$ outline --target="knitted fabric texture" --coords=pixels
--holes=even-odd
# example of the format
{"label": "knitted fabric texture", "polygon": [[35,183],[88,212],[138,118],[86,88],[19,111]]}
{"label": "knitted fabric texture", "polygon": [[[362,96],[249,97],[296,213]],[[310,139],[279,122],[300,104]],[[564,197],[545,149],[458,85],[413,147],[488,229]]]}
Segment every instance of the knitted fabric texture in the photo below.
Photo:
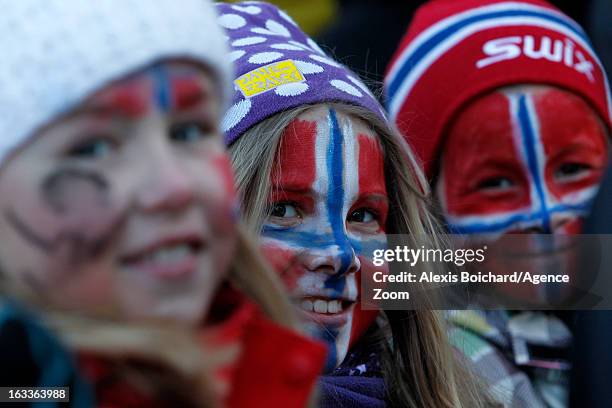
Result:
{"label": "knitted fabric texture", "polygon": [[230,56],[235,65],[234,90],[232,104],[221,124],[228,146],[250,127],[279,112],[303,105],[336,101],[364,107],[384,119],[385,113],[376,99],[358,77],[344,66],[330,58],[313,40],[306,35],[286,13],[272,5],[262,2],[245,2],[230,4],[217,3],[220,25],[226,29],[231,49]]}
{"label": "knitted fabric texture", "polygon": [[605,73],[582,28],[575,22],[545,1],[538,0],[505,1],[495,0],[434,0],[421,7],[417,12],[389,67],[385,80],[385,89],[389,114],[420,158],[429,176],[434,174],[444,132],[456,113],[473,98],[500,87],[523,84],[543,84],[555,86],[571,91],[584,98],[599,114],[604,123],[611,126],[611,110],[609,86]]}
{"label": "knitted fabric texture", "polygon": [[[91,94],[111,82],[157,61],[169,58],[187,58],[206,65],[226,87],[230,82],[232,65],[227,61],[227,48],[221,29],[217,25],[214,7],[207,0],[181,0],[180,4],[173,0],[115,0],[93,1],[67,0],[21,0],[17,1],[1,1],[0,26],[0,48],[3,52],[0,67],[0,165],[8,154],[28,139],[37,129],[69,111]],[[229,89],[222,90],[229,96]]]}

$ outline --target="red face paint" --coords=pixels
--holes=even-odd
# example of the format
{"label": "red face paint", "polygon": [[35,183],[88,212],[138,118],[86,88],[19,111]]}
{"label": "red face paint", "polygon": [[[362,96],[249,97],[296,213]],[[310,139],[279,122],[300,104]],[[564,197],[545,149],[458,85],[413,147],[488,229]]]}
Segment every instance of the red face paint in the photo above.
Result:
{"label": "red face paint", "polygon": [[285,190],[302,192],[310,190],[315,179],[315,142],[317,134],[317,122],[302,120],[297,119],[290,123],[284,132],[280,142],[280,146],[278,152],[278,159],[275,163],[272,170],[273,182],[273,189],[276,191]]}
{"label": "red face paint", "polygon": [[203,100],[207,98],[201,83],[193,78],[185,77],[178,77],[171,80],[172,85],[171,89],[173,94],[172,97],[174,106],[180,110],[190,109],[198,105]]}
{"label": "red face paint", "polygon": [[150,87],[147,80],[142,78],[126,81],[119,84],[99,93],[95,100],[94,105],[103,107],[102,109],[108,113],[108,115],[117,114],[124,116],[131,119],[135,119],[141,117],[147,113],[150,102],[148,101],[150,93]]}
{"label": "red face paint", "polygon": [[359,165],[367,168],[368,171],[360,172],[359,183],[359,190],[361,194],[366,195],[371,194],[385,196],[387,195],[386,186],[384,182],[385,178],[384,171],[384,164],[382,150],[378,140],[368,135],[358,134],[359,150]]}
{"label": "red face paint", "polygon": [[[378,315],[380,310],[374,309],[364,310],[362,307],[363,302],[360,294],[360,301],[355,305],[355,309],[353,313],[353,320],[349,343],[349,350],[355,344],[372,324]],[[356,281],[359,294],[362,293],[361,289],[362,275],[368,276],[369,282],[374,282],[373,277],[374,273],[379,271],[388,276],[388,266],[385,264],[379,267],[374,266],[371,260],[360,256],[360,259],[362,268],[357,273]],[[379,306],[370,304],[369,306]]]}
{"label": "red face paint", "polygon": [[373,250],[386,247],[385,225],[388,209],[383,156],[379,141],[363,122],[325,108],[315,108],[304,113],[288,126],[282,138],[272,175],[272,189],[269,199],[273,213],[263,230],[265,250],[281,275],[293,297],[309,320],[315,322],[313,334],[325,340],[330,346],[329,370],[343,360],[349,348],[371,324],[377,313],[363,311],[357,306],[359,273],[371,273]]}
{"label": "red face paint", "polygon": [[[0,185],[3,213],[1,218],[3,271],[31,286],[56,307],[97,316],[101,314],[127,320],[166,320],[192,327],[200,323],[220,282],[227,276],[233,258],[236,239],[232,209],[235,197],[230,166],[220,135],[215,133],[214,107],[219,101],[205,98],[207,89],[213,89],[214,79],[192,64],[167,62],[110,83],[67,114],[49,123],[5,167]],[[169,110],[162,110],[159,101],[170,101]],[[166,80],[158,78],[160,70]]]}
{"label": "red face paint", "polygon": [[187,111],[198,107],[210,97],[200,79],[188,74],[183,74],[181,70],[167,71],[157,66],[147,71],[147,75],[141,75],[137,78],[126,80],[101,92],[96,95],[94,105],[99,109],[95,109],[109,115],[114,114],[124,116],[130,119],[136,119],[142,117],[152,109],[156,109],[176,111]]}
{"label": "red face paint", "polygon": [[[549,160],[546,167],[546,181],[552,194],[560,200],[565,196],[579,190],[591,187],[599,183],[602,169],[606,167],[606,157],[607,145],[606,136],[601,124],[591,108],[579,97],[560,90],[552,90],[533,96],[540,125],[540,130],[545,153]],[[569,174],[563,181],[563,166],[568,163],[581,164],[590,167],[592,171],[577,172],[572,178]]]}
{"label": "red face paint", "polygon": [[[568,92],[549,87],[526,87],[494,92],[476,99],[460,113],[449,130],[441,165],[441,176],[437,186],[437,195],[443,205],[445,217],[452,232],[505,234],[530,232],[564,234],[576,234],[580,232],[581,219],[588,211],[590,202],[596,191],[607,157],[606,132],[594,111],[580,98]],[[499,273],[509,273],[514,270],[527,270],[537,273],[566,273],[571,276],[576,274],[575,255],[569,250],[550,251],[557,243],[552,236],[550,240],[525,238],[514,251],[513,259],[504,260],[495,258],[487,259],[481,267]],[[568,288],[557,285],[498,285],[497,290],[528,302],[556,302],[568,295]]]}
{"label": "red face paint", "polygon": [[561,231],[575,231],[576,220],[586,213],[600,178],[607,157],[606,134],[595,113],[583,100],[568,92],[551,88],[532,88],[521,90],[498,91],[478,98],[459,114],[449,131],[441,164],[441,177],[437,189],[451,230],[464,233],[490,232],[497,233],[535,229],[542,232]]}

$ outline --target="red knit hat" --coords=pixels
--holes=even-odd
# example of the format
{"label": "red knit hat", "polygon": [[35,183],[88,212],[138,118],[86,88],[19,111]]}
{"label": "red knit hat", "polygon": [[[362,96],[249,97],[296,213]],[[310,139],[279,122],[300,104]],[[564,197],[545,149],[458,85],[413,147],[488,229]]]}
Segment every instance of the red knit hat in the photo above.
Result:
{"label": "red knit hat", "polygon": [[599,114],[608,127],[612,129],[612,111],[608,81],[602,66],[582,28],[575,22],[545,1],[537,0],[506,1],[500,0],[432,0],[418,10],[389,67],[385,80],[388,108],[390,115],[422,161],[426,173],[430,178],[434,174],[445,128],[462,106],[473,97],[500,87],[516,84],[548,84],[563,88],[582,96]]}

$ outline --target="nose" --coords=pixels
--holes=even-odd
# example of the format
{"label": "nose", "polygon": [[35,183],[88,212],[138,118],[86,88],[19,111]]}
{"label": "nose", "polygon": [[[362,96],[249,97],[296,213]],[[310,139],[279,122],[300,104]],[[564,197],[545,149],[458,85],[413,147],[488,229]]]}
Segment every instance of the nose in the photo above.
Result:
{"label": "nose", "polygon": [[324,248],[312,250],[303,255],[301,259],[305,267],[310,271],[327,273],[329,275],[338,277],[357,272],[361,267],[360,262],[352,246],[347,246],[331,245]]}
{"label": "nose", "polygon": [[579,234],[582,228],[583,219],[577,215],[572,217],[564,217],[557,219],[553,220],[552,225],[552,233],[559,235],[566,235]]}
{"label": "nose", "polygon": [[552,223],[551,219],[552,215],[548,208],[544,207],[544,209],[534,214],[535,216],[530,226],[523,227],[521,233],[534,234],[550,234],[552,231]]}
{"label": "nose", "polygon": [[539,226],[535,226],[529,227],[521,231],[521,233],[526,234],[543,234],[548,233],[543,225],[537,225]]}
{"label": "nose", "polygon": [[575,234],[579,234],[582,224],[582,218],[574,214],[555,214],[553,213],[541,218],[536,225],[533,225],[523,229],[520,233],[531,234],[556,234],[560,235]]}
{"label": "nose", "polygon": [[149,165],[146,170],[149,181],[141,186],[138,202],[141,209],[148,212],[165,211],[176,211],[187,206],[194,200],[195,194],[195,186],[193,178],[172,151],[160,147],[160,152],[150,157]]}

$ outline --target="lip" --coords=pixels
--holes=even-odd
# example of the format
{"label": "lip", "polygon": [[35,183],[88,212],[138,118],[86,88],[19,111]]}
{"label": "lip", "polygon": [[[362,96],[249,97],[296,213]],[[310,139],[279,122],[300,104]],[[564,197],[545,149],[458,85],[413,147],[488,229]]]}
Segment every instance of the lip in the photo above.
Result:
{"label": "lip", "polygon": [[[155,277],[167,280],[184,279],[194,274],[197,269],[197,259],[207,245],[200,234],[189,232],[178,233],[168,234],[160,238],[134,246],[134,248],[127,251],[119,258],[120,263],[127,268],[138,270]],[[166,248],[170,249],[179,246],[184,246],[188,247],[189,252],[175,259],[161,261],[152,257],[155,252]]]}
{"label": "lip", "polygon": [[[357,299],[350,299],[344,296],[331,295],[322,291],[315,293],[300,293],[293,297],[295,306],[298,310],[300,315],[306,318],[320,323],[327,327],[334,328],[338,328],[347,324],[351,313],[352,313],[357,302]],[[336,300],[343,303],[341,312],[335,313],[316,313],[318,312],[304,310],[301,306],[302,301],[307,299],[311,300],[320,299],[328,302]]]}
{"label": "lip", "polygon": [[297,301],[300,301],[306,298],[318,298],[329,301],[333,300],[337,300],[345,302],[355,302],[359,299],[356,298],[358,297],[352,298],[343,294],[339,294],[338,291],[330,289],[320,289],[310,288],[306,290],[298,288],[292,293],[292,298]]}
{"label": "lip", "polygon": [[349,319],[350,314],[353,312],[356,303],[352,303],[349,307],[344,308],[342,312],[334,314],[325,314],[313,312],[306,311],[298,305],[294,306],[298,309],[299,314],[309,320],[314,320],[312,321],[318,322],[327,327],[332,328],[339,328],[347,324]]}
{"label": "lip", "polygon": [[171,280],[182,279],[193,275],[197,268],[197,260],[195,256],[187,256],[184,260],[167,265],[160,265],[159,263],[143,261],[134,263],[131,267],[142,271],[149,275],[166,280]]}

